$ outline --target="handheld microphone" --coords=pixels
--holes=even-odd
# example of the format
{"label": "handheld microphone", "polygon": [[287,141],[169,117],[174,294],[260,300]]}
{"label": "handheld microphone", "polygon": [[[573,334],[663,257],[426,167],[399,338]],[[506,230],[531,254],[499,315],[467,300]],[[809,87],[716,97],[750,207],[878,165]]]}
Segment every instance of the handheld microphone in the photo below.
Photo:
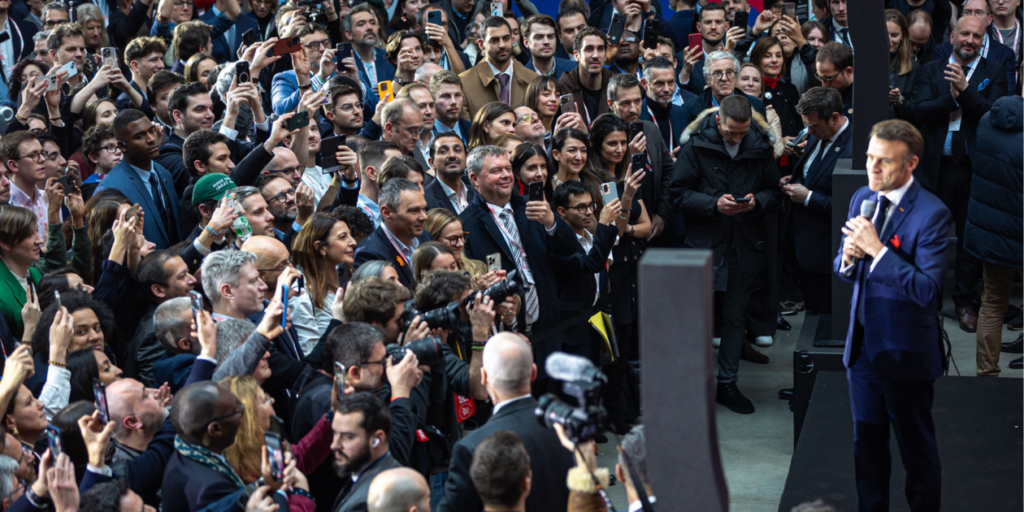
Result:
{"label": "handheld microphone", "polygon": [[[860,209],[861,211],[861,216],[866,218],[870,221],[874,214],[876,206],[876,202],[871,199],[866,199],[862,201]],[[852,264],[855,265],[859,262],[859,258],[853,257],[852,260]]]}
{"label": "handheld microphone", "polygon": [[563,381],[574,381],[584,379],[588,374],[592,375],[600,372],[589,359],[580,356],[572,355],[562,352],[555,352],[548,357],[545,363],[545,370],[549,376],[555,379]]}

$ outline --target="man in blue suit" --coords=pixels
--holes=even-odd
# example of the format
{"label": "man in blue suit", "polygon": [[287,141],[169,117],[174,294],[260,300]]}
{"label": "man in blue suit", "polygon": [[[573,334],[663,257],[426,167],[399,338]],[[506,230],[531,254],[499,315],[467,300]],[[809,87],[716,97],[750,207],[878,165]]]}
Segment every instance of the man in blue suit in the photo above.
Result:
{"label": "man in blue suit", "polygon": [[364,91],[378,100],[377,83],[394,80],[395,68],[386,58],[384,49],[376,46],[378,41],[377,36],[378,27],[377,18],[373,11],[373,7],[368,3],[353,6],[342,20],[342,28],[346,38],[351,42],[358,72],[359,81],[363,84]]}
{"label": "man in blue suit", "polygon": [[[856,191],[851,201],[841,249],[833,264],[837,276],[854,285],[844,359],[847,369],[854,429],[854,452],[859,511],[888,511],[891,464],[889,430],[892,423],[907,475],[905,490],[911,511],[940,511],[941,469],[931,409],[934,397],[933,383],[943,373],[943,355],[937,311],[942,301],[942,285],[946,269],[951,213],[937,197],[926,190],[912,177],[924,148],[924,140],[916,128],[901,119],[882,122],[873,128],[867,152],[868,186]],[[863,202],[872,201],[877,205],[871,218],[861,216]]]}
{"label": "man in blue suit", "polygon": [[[1016,78],[1019,68],[1014,51],[1005,45],[994,40],[990,37],[992,18],[990,6],[988,0],[970,0],[963,5],[963,17],[974,17],[983,21],[984,27],[983,37],[981,45],[977,52],[989,62],[1001,64],[1006,75],[1006,87],[1008,91],[1014,91],[1016,86]],[[954,48],[950,41],[936,46],[932,56],[932,60],[947,61],[950,57]],[[950,40],[954,39],[956,35],[951,35]]]}
{"label": "man in blue suit", "polygon": [[121,192],[133,203],[140,205],[145,216],[144,233],[146,240],[155,244],[157,249],[165,249],[182,240],[181,214],[179,210],[179,198],[174,186],[173,179],[168,171],[153,161],[159,154],[159,129],[139,110],[129,109],[120,112],[114,120],[113,127],[118,143],[124,154],[124,160],[113,169],[100,183],[96,190],[115,189]]}
{"label": "man in blue suit", "polygon": [[360,242],[355,251],[354,264],[356,268],[365,262],[379,260],[388,262],[397,270],[401,284],[411,290],[415,289],[416,281],[412,266],[413,253],[421,243],[433,240],[423,229],[427,218],[427,205],[421,186],[403,178],[397,178],[388,181],[381,189],[378,198],[381,215],[381,225],[372,233]]}
{"label": "man in blue suit", "polygon": [[822,87],[811,88],[801,99],[796,107],[810,134],[801,157],[793,169],[792,175],[783,177],[780,183],[783,191],[793,203],[792,221],[794,252],[800,271],[800,285],[808,310],[824,315],[831,311],[832,268],[832,173],[839,158],[852,158],[852,124],[844,115],[841,95],[834,89]]}
{"label": "man in blue suit", "polygon": [[526,64],[526,68],[539,74],[553,76],[556,80],[561,78],[562,74],[575,68],[577,63],[569,59],[562,58],[555,56],[558,39],[555,20],[548,15],[533,15],[522,25],[522,33],[525,45],[533,58]]}
{"label": "man in blue suit", "polygon": [[[232,62],[237,59],[237,52],[242,40],[242,34],[251,29],[258,35],[260,31],[257,23],[253,18],[246,16],[241,16],[241,11],[237,0],[223,0],[224,14],[236,23],[224,33],[212,38],[212,56],[220,63]],[[199,20],[212,26],[221,12],[218,8],[219,1],[200,16]]]}
{"label": "man in blue suit", "polygon": [[[284,72],[274,76],[271,89],[271,100],[274,113],[280,115],[295,111],[303,94],[310,90],[319,91],[335,75],[337,64],[334,58],[334,46],[324,28],[318,25],[309,24],[299,28],[295,35],[300,38],[305,59],[292,58],[293,69]],[[321,61],[325,53],[330,53],[329,58]],[[300,54],[297,52],[292,56]]]}

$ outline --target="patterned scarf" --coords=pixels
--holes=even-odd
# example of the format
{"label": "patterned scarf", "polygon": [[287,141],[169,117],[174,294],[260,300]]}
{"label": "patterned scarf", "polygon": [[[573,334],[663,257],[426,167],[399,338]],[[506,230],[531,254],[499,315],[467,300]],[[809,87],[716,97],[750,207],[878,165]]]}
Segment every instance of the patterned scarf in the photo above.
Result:
{"label": "patterned scarf", "polygon": [[233,468],[224,461],[215,453],[204,447],[184,441],[179,436],[175,436],[174,445],[176,450],[182,455],[208,467],[228,477],[241,489],[245,484]]}

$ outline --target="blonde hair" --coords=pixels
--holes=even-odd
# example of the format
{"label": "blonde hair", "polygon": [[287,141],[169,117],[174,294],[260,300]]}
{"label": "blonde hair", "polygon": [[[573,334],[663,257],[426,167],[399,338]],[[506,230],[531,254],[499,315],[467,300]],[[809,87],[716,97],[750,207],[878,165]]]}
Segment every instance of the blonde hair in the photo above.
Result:
{"label": "blonde hair", "polygon": [[[96,21],[100,23],[101,27],[99,41],[97,45],[99,48],[112,46],[109,38],[103,13],[97,5],[90,3],[84,3],[76,7],[77,24],[84,34],[88,21]],[[119,48],[118,53],[123,55],[123,51]]]}
{"label": "blonde hair", "polygon": [[250,374],[238,376],[233,376],[221,380],[220,384],[228,389],[244,406],[246,413],[242,415],[234,443],[225,450],[223,454],[230,465],[246,484],[256,481],[261,475],[262,448],[265,444],[264,437],[264,430],[259,424],[256,413],[262,404],[257,403],[259,385],[256,379]]}
{"label": "blonde hair", "polygon": [[[434,240],[440,240],[442,232],[447,225],[453,222],[457,221],[461,223],[461,219],[452,211],[444,208],[436,208],[429,211],[426,221],[424,225],[424,230],[428,232]],[[456,259],[457,264],[460,269],[469,272],[470,276],[475,284],[480,276],[487,272],[486,264],[481,261],[468,258],[463,251]]]}

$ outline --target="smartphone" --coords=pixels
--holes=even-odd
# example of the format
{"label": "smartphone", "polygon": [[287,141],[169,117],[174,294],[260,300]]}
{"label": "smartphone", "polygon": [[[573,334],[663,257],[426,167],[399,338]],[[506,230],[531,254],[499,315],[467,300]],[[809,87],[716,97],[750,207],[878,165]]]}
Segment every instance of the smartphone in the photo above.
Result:
{"label": "smartphone", "polygon": [[52,456],[52,457],[56,457],[63,452],[62,445],[63,447],[62,438],[62,432],[60,428],[52,425],[46,426],[46,431],[48,443]]}
{"label": "smartphone", "polygon": [[296,279],[295,284],[297,293],[302,293],[304,289],[304,275],[301,275]]}
{"label": "smartphone", "polygon": [[332,174],[341,171],[341,165],[337,162],[336,155],[339,148],[346,143],[346,135],[338,135],[322,139],[320,150],[322,157],[322,174]]}
{"label": "smartphone", "polygon": [[626,20],[625,16],[618,14],[614,14],[608,32],[608,36],[609,44],[613,45],[617,45],[620,43]]}
{"label": "smartphone", "polygon": [[112,68],[117,68],[118,64],[117,53],[117,49],[112,47],[105,47],[101,49],[101,58],[103,65],[108,66]]}
{"label": "smartphone", "polygon": [[644,21],[643,38],[643,49],[657,49],[658,44],[659,32],[657,26],[657,21],[649,19]]}
{"label": "smartphone", "polygon": [[140,205],[135,204],[126,211],[125,216],[125,220],[126,222],[134,218],[138,217],[141,209]]}
{"label": "smartphone", "polygon": [[797,16],[796,2],[783,2],[783,10],[782,15],[791,17],[796,20]]}
{"label": "smartphone", "polygon": [[193,319],[197,329],[199,325],[198,320],[199,317],[204,308],[203,305],[203,299],[200,293],[192,290],[189,294]]}
{"label": "smartphone", "polygon": [[288,302],[289,298],[290,290],[287,286],[281,284],[281,290],[282,302],[283,310],[281,320],[281,324],[283,329],[287,330],[287,325]]}
{"label": "smartphone", "polygon": [[281,436],[285,435],[284,434],[283,427],[283,421],[281,417],[274,415],[270,415],[270,431]]}
{"label": "smartphone", "polygon": [[563,113],[572,113],[576,112],[575,105],[572,94],[567,94],[559,97],[560,105]]}
{"label": "smartphone", "polygon": [[745,203],[749,202],[753,199],[752,198],[742,197],[738,197],[734,196],[734,202],[739,203]]}
{"label": "smartphone", "polygon": [[497,2],[490,2],[491,15],[495,17],[504,17],[503,7],[504,9],[503,3]]}
{"label": "smartphone", "polygon": [[501,258],[501,253],[494,253],[486,256],[487,270],[488,272],[495,271],[500,271],[502,267]]}
{"label": "smartphone", "polygon": [[70,175],[64,175],[56,180],[56,183],[58,183],[62,186],[64,194],[67,195],[75,191],[75,186],[74,177]]}
{"label": "smartphone", "polygon": [[93,388],[95,405],[99,413],[99,419],[105,426],[109,421],[109,412],[105,392],[105,387],[103,383],[97,379],[93,379]]}
{"label": "smartphone", "polygon": [[792,147],[796,147],[808,139],[810,134],[807,128],[803,129],[794,140],[786,143],[787,146]]}
{"label": "smartphone", "polygon": [[334,381],[337,388],[337,393],[339,398],[344,396],[344,389],[346,385],[346,371],[344,366],[339,362],[334,362]]}
{"label": "smartphone", "polygon": [[341,264],[336,267],[338,286],[341,288],[347,289],[350,277],[350,274],[347,265]]}
{"label": "smartphone", "polygon": [[[352,48],[350,43],[340,43],[336,45],[336,63],[340,64],[342,60],[346,58],[351,57]],[[435,11],[439,13],[440,15],[440,11]]]}
{"label": "smartphone", "polygon": [[297,113],[287,121],[287,130],[296,130],[305,127],[309,125],[309,112],[304,110]]}
{"label": "smartphone", "polygon": [[60,295],[59,291],[54,290],[54,294],[55,298],[56,310],[60,310],[62,307]]}
{"label": "smartphone", "polygon": [[634,137],[638,134],[643,133],[644,131],[642,122],[631,122],[629,125],[631,136]]}
{"label": "smartphone", "polygon": [[271,49],[268,54],[268,57],[288,54],[302,50],[302,45],[299,37],[292,37],[279,40]]}
{"label": "smartphone", "polygon": [[732,26],[742,28],[745,32],[748,28],[749,13],[746,11],[738,11],[734,13],[733,23]]}
{"label": "smartphone", "polygon": [[250,29],[242,34],[242,46],[246,47],[246,48],[252,45],[256,42],[256,38],[255,29]]}
{"label": "smartphone", "polygon": [[427,23],[436,24],[434,25],[443,26],[441,11],[436,9],[428,12],[427,17]]}
{"label": "smartphone", "polygon": [[53,75],[48,75],[42,78],[47,81],[47,87],[44,92],[50,92],[56,90],[58,87],[58,78],[55,74]]}
{"label": "smartphone", "polygon": [[529,201],[544,201],[544,181],[536,181],[529,184]]}
{"label": "smartphone", "polygon": [[236,75],[238,84],[248,83],[251,81],[250,70],[249,62],[242,60],[244,61],[239,61],[235,64],[236,68]]}
{"label": "smartphone", "polygon": [[389,81],[386,81],[378,83],[378,87],[379,97],[380,101],[387,103],[393,100],[394,96],[392,88],[392,83]]}
{"label": "smartphone", "polygon": [[67,74],[66,80],[78,74],[77,68],[74,62],[71,61],[61,67],[56,71],[51,74],[55,76],[62,72],[66,72]]}
{"label": "smartphone", "polygon": [[638,169],[642,169],[646,170],[647,158],[646,151],[641,153],[636,153],[631,156],[631,172],[635,173]]}
{"label": "smartphone", "polygon": [[618,199],[618,192],[617,185],[612,182],[601,183],[602,198],[605,205],[606,205],[617,199]]}
{"label": "smartphone", "polygon": [[688,50],[697,47],[702,47],[703,42],[702,38],[702,34],[698,32],[699,33],[692,33],[689,35],[688,46]]}
{"label": "smartphone", "polygon": [[265,432],[265,441],[270,468],[271,475],[274,480],[278,482],[283,481],[284,476],[283,472],[285,467],[284,460],[284,452],[283,450],[281,436],[273,432]]}

